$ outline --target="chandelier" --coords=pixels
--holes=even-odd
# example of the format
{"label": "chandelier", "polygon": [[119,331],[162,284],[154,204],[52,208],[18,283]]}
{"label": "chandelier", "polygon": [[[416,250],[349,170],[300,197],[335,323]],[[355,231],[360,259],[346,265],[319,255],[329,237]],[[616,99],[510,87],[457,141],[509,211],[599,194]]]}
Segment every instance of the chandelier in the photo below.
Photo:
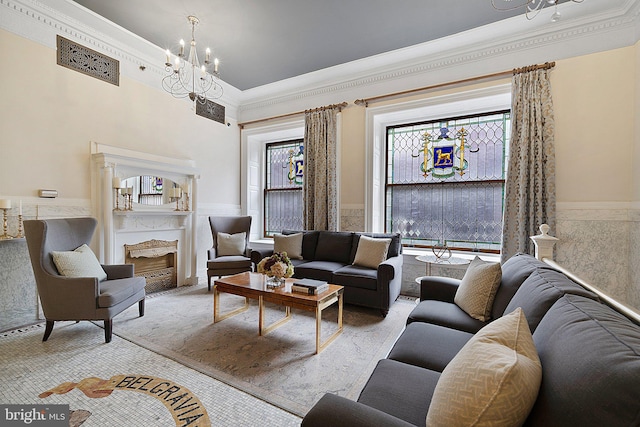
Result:
{"label": "chandelier", "polygon": [[[557,9],[559,0],[526,0],[524,3],[520,2],[516,5],[513,5],[512,0],[491,0],[492,5],[496,10],[503,11],[509,11],[522,8],[526,8],[525,15],[528,20],[534,19],[543,8],[548,5],[552,5],[555,6],[555,11],[551,18],[551,22],[556,22],[561,19],[561,15]],[[584,0],[570,0],[573,2],[578,3],[582,3]]]}
{"label": "chandelier", "polygon": [[175,55],[175,61],[171,61],[172,53],[168,48],[166,52],[165,70],[168,74],[163,78],[162,83],[163,88],[177,98],[188,98],[195,103],[206,104],[208,99],[217,99],[223,95],[223,89],[219,82],[219,61],[217,57],[213,61],[213,70],[210,72],[211,60],[211,51],[208,47],[205,51],[205,59],[202,65],[199,61],[196,48],[195,29],[200,20],[194,16],[187,16],[188,20],[191,25],[191,40],[188,54],[185,58],[185,40],[180,40],[179,54]]}

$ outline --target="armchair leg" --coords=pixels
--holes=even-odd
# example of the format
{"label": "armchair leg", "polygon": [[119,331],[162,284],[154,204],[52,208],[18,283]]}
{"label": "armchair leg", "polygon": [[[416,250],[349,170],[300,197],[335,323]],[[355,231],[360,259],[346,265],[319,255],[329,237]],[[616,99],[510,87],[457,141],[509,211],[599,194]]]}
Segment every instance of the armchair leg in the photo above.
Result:
{"label": "armchair leg", "polygon": [[208,275],[208,292],[212,291],[211,290],[211,275]]}
{"label": "armchair leg", "polygon": [[105,319],[104,322],[105,338],[105,342],[107,343],[111,342],[112,336],[112,319]]}
{"label": "armchair leg", "polygon": [[45,332],[43,338],[43,342],[47,341],[53,329],[54,323],[54,321],[47,320],[46,323]]}
{"label": "armchair leg", "polygon": [[142,317],[144,316],[145,310],[145,299],[141,299],[138,304],[139,306],[139,316]]}

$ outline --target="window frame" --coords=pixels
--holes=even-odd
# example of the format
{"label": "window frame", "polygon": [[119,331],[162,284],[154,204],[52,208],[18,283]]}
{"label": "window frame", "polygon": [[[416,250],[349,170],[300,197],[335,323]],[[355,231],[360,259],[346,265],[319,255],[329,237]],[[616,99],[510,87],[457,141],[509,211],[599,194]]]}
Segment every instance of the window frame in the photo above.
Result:
{"label": "window frame", "polygon": [[487,112],[511,109],[511,85],[510,81],[502,80],[489,87],[471,88],[454,93],[448,93],[441,95],[436,94],[432,96],[400,103],[368,107],[366,112],[365,177],[365,204],[364,208],[365,224],[365,232],[383,232],[385,228],[385,203],[386,153],[386,128],[393,125],[434,120],[444,117],[475,115]]}

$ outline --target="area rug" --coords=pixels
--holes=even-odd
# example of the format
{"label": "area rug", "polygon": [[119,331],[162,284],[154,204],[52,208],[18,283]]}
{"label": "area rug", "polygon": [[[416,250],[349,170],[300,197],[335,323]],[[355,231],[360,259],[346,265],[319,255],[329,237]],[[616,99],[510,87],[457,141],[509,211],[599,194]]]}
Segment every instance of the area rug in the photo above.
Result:
{"label": "area rug", "polygon": [[[384,358],[403,329],[409,312],[415,307],[415,299],[400,299],[393,304],[388,315],[384,319],[378,310],[368,309],[345,304],[343,316],[344,332],[319,354],[315,354],[315,313],[293,310],[293,319],[263,337],[258,334],[258,302],[251,301],[248,311],[213,324],[213,297],[205,285],[183,287],[147,297],[145,317],[139,318],[136,305],[114,318],[114,334],[228,384],[294,414],[302,416],[326,393],[332,393],[355,400],[380,358]],[[328,337],[337,327],[337,307],[332,306],[322,313],[322,337]],[[242,306],[245,298],[221,293],[220,307],[223,312]],[[284,315],[284,307],[266,304],[266,325],[278,319]]]}

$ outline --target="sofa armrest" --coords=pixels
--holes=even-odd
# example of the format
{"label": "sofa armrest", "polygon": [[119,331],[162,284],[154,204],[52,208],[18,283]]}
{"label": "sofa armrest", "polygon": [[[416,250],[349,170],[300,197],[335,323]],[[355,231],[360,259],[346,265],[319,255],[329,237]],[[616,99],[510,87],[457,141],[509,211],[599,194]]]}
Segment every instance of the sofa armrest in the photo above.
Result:
{"label": "sofa armrest", "polygon": [[252,262],[257,266],[258,263],[264,258],[273,254],[273,249],[253,249],[251,252],[250,257]]}
{"label": "sofa armrest", "polygon": [[135,277],[134,276],[134,264],[116,264],[114,265],[102,265],[103,269],[107,274],[107,279],[111,280]]}
{"label": "sofa armrest", "polygon": [[394,257],[389,258],[378,265],[378,278],[384,280],[388,282],[392,280],[399,273],[401,274],[402,270],[403,260],[404,260],[402,254]]}
{"label": "sofa armrest", "polygon": [[301,427],[324,427],[328,426],[337,427],[375,427],[379,426],[398,427],[407,427],[412,426],[412,424],[381,411],[358,402],[354,401],[332,394],[325,394],[311,409],[306,415],[301,423]]}
{"label": "sofa armrest", "polygon": [[455,295],[460,283],[459,279],[437,276],[426,276],[421,280],[420,289],[420,300],[435,300],[453,303]]}

